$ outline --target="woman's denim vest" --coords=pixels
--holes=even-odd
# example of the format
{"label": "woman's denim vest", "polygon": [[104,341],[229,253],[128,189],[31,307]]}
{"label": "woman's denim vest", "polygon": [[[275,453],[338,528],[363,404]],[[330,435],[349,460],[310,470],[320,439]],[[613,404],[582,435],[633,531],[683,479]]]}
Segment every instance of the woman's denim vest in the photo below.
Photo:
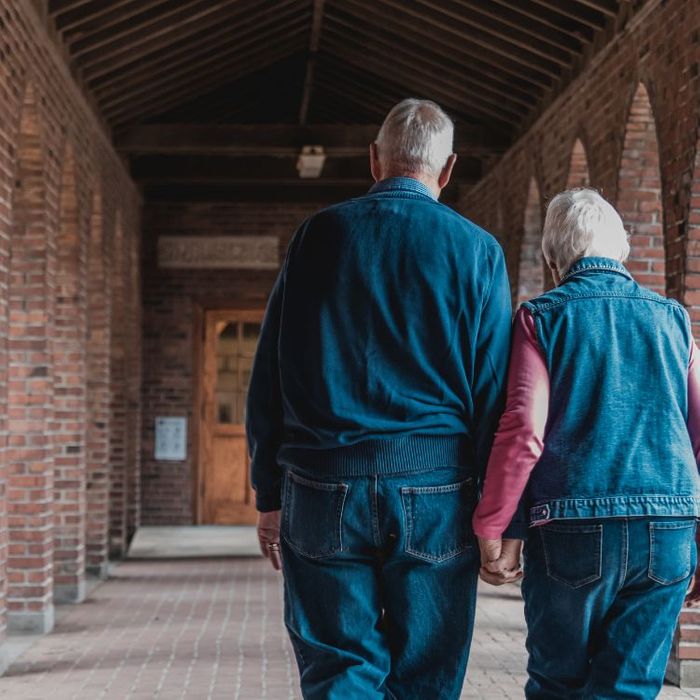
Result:
{"label": "woman's denim vest", "polygon": [[650,516],[698,516],[700,503],[698,471],[686,425],[688,408],[688,366],[692,337],[688,315],[680,304],[641,287],[620,263],[609,258],[589,257],[577,261],[564,277],[560,286],[525,304],[534,317],[537,338],[545,357],[550,379],[550,400],[543,452],[530,478],[526,499],[531,525],[551,519]]}

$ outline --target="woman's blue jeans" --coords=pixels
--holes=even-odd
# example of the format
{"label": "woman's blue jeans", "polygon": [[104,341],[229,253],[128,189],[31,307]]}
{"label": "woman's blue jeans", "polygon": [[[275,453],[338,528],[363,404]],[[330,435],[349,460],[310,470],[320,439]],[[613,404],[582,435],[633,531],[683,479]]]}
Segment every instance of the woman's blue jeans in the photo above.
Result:
{"label": "woman's blue jeans", "polygon": [[529,657],[526,697],[532,700],[625,698],[650,700],[657,697],[662,685],[674,633],[688,584],[696,565],[695,519],[610,518],[597,520],[561,520],[531,529],[525,547],[525,574],[522,586],[528,630],[527,646]]}
{"label": "woman's blue jeans", "polygon": [[303,696],[308,700],[458,699],[463,684],[473,626],[479,557],[470,526],[476,497],[474,481],[465,469],[444,468],[398,475],[322,479],[296,470],[285,473],[281,538],[285,589],[285,619],[299,666]]}

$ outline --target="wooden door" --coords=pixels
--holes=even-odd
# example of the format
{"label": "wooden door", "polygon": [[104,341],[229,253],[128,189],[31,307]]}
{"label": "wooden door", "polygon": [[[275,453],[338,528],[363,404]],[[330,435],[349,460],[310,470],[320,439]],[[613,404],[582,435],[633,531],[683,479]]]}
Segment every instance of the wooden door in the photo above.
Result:
{"label": "wooden door", "polygon": [[263,311],[217,311],[205,311],[204,328],[202,385],[200,393],[201,400],[199,492],[200,502],[199,523],[224,525],[253,524],[256,520],[253,491],[250,483],[248,450],[244,427],[246,397]]}

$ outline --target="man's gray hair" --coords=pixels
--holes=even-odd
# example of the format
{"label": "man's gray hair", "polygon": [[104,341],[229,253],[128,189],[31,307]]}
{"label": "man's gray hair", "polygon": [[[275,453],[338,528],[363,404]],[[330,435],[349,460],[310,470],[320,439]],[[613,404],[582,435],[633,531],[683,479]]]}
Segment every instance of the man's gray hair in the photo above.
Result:
{"label": "man's gray hair", "polygon": [[628,236],[620,216],[613,206],[594,190],[589,188],[579,188],[564,191],[554,197],[548,205],[543,229],[542,250],[547,263],[554,263],[560,275],[564,275],[578,259],[588,256],[608,257],[623,262],[628,258],[630,251]]}
{"label": "man's gray hair", "polygon": [[453,150],[454,124],[444,111],[433,101],[408,98],[393,107],[383,122],[376,139],[378,158],[384,169],[392,174],[413,174],[424,173],[435,177],[439,176]]}

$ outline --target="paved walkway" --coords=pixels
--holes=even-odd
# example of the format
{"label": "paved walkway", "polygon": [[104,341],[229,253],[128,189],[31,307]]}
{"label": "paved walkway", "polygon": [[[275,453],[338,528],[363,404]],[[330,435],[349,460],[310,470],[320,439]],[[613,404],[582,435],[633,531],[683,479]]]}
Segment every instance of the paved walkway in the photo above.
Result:
{"label": "paved walkway", "polygon": [[[109,581],[94,589],[84,604],[59,608],[55,631],[32,645],[0,680],[0,698],[15,700],[120,700],[171,699],[282,700],[300,698],[296,686],[296,669],[281,621],[280,579],[261,558],[130,561],[120,564]],[[523,620],[518,588],[486,589],[481,591],[471,663],[462,698],[521,698],[524,679]],[[662,698],[700,697],[670,687],[663,692]]]}

